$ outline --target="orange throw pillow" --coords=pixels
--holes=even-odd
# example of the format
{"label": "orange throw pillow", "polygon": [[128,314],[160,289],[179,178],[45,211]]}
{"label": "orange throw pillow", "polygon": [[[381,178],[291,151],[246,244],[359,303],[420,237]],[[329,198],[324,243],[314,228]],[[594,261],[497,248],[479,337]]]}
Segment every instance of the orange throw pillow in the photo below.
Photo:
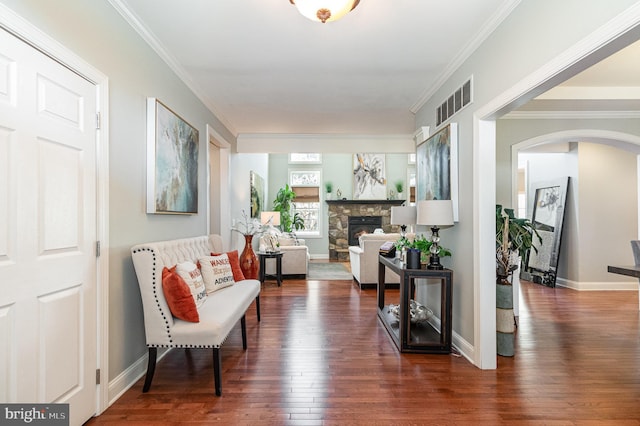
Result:
{"label": "orange throw pillow", "polygon": [[163,292],[172,315],[180,319],[191,322],[199,322],[199,316],[193,296],[189,287],[176,271],[175,266],[170,269],[164,266],[162,274],[162,284]]}
{"label": "orange throw pillow", "polygon": [[[235,282],[245,280],[245,278],[239,263],[239,255],[237,250],[226,253],[228,257],[231,266],[234,279]],[[223,253],[211,253],[212,256],[218,256]]]}

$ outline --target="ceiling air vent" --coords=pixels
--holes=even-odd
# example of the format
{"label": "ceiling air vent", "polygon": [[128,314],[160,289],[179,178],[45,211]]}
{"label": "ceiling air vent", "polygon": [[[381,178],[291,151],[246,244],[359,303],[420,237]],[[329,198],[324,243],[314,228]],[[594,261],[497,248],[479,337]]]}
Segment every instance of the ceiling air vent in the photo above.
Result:
{"label": "ceiling air vent", "polygon": [[436,126],[438,126],[450,118],[472,101],[472,77],[465,82],[465,83],[446,99],[445,99],[441,105],[436,108]]}

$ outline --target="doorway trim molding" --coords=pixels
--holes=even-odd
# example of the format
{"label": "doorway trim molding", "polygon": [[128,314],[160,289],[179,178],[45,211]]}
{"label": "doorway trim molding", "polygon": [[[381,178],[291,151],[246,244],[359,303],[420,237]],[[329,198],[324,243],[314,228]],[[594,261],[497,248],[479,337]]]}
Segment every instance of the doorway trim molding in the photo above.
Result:
{"label": "doorway trim molding", "polygon": [[109,405],[108,385],[109,371],[109,334],[108,325],[109,303],[108,294],[109,270],[109,130],[109,82],[107,76],[6,6],[0,3],[0,27],[84,78],[95,85],[97,96],[97,110],[100,116],[100,123],[96,133],[97,196],[96,205],[97,238],[100,243],[100,255],[97,259],[96,283],[97,301],[97,357],[96,364],[101,376],[101,383],[97,384],[95,409],[96,415],[101,414]]}
{"label": "doorway trim molding", "polygon": [[478,148],[473,152],[473,234],[474,282],[474,363],[481,369],[497,369],[495,302],[495,237],[496,141],[495,120],[537,96],[587,68],[632,42],[640,39],[640,3],[636,3],[529,75],[476,110],[473,116],[473,146]]}
{"label": "doorway trim molding", "polygon": [[[230,176],[230,152],[231,144],[218,132],[210,125],[206,124],[207,154],[207,234],[211,234],[211,206],[214,202],[219,206],[220,214],[219,232],[226,246],[231,240],[231,230],[230,226],[231,220]],[[219,200],[211,200],[211,179],[212,173],[217,173],[220,185]],[[218,164],[210,164],[210,155],[211,145],[216,146],[220,152]],[[217,166],[217,171],[215,171],[215,166]],[[225,246],[225,251],[229,248]]]}

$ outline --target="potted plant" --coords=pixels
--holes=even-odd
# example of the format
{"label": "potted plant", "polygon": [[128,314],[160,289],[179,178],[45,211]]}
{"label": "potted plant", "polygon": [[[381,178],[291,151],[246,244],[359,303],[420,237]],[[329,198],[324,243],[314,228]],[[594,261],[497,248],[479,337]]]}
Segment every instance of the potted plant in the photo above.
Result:
{"label": "potted plant", "polygon": [[328,200],[330,200],[333,189],[333,184],[330,182],[325,182],[326,198]]}
{"label": "potted plant", "polygon": [[[425,263],[429,261],[430,251],[433,244],[434,243],[423,235],[416,237],[413,240],[403,237],[396,241],[395,246],[398,251],[413,249],[420,251],[420,255],[421,263]],[[441,246],[438,246],[438,256],[441,257],[451,256],[452,254],[450,250]]]}
{"label": "potted plant", "polygon": [[396,182],[395,182],[394,186],[396,190],[397,198],[398,199],[402,199],[402,195],[404,190],[404,182],[400,180]]}
{"label": "potted plant", "polygon": [[529,219],[523,218],[516,218],[513,209],[505,208],[503,209],[502,205],[496,205],[496,266],[497,276],[505,278],[518,268],[519,264],[519,259],[524,259],[532,247],[537,253],[537,249],[533,244],[533,236],[535,235],[540,243],[542,243],[542,239]]}
{"label": "potted plant", "polygon": [[537,249],[533,244],[534,234],[541,244],[542,240],[530,220],[522,218],[516,218],[512,209],[503,209],[502,205],[496,205],[496,302],[497,354],[504,356],[514,356],[514,347],[515,319],[513,312],[513,287],[508,278],[519,266],[521,259],[525,258],[532,247],[537,253]]}
{"label": "potted plant", "polygon": [[280,212],[280,222],[283,232],[290,232],[304,228],[304,220],[297,211],[292,216],[293,201],[296,196],[295,192],[286,183],[285,187],[279,189],[278,193],[277,193],[273,203],[273,210]]}

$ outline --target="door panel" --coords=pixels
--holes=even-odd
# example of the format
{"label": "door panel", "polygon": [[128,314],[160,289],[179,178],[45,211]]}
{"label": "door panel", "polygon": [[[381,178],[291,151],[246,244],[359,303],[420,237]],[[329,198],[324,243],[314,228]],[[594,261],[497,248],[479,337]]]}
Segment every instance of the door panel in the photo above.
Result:
{"label": "door panel", "polygon": [[96,396],[95,374],[97,355],[96,327],[97,323],[95,243],[97,238],[96,213],[96,86],[2,30],[0,30],[0,342],[0,399],[9,402],[70,403],[71,424],[81,424],[95,412]]}

